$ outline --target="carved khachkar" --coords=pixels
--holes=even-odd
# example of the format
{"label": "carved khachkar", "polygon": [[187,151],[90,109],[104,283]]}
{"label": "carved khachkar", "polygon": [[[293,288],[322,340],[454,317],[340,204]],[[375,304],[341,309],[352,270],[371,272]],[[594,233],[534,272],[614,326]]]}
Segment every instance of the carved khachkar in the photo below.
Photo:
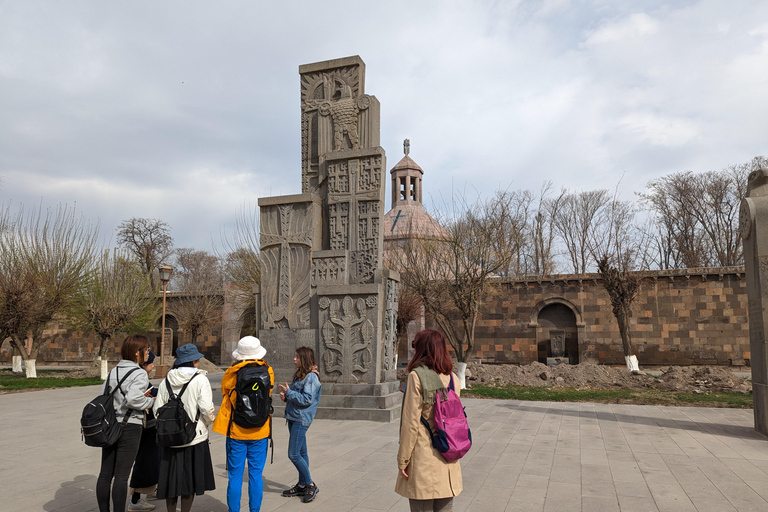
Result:
{"label": "carved khachkar", "polygon": [[322,357],[322,371],[326,380],[334,382],[361,382],[364,374],[368,373],[372,368],[376,331],[378,298],[375,294],[353,300],[349,295],[342,299],[325,297],[321,297],[318,302],[320,310]]}
{"label": "carved khachkar", "polygon": [[768,324],[768,168],[761,168],[751,173],[748,178],[747,197],[742,201],[740,215],[740,229],[743,242],[748,304],[750,343],[750,359],[752,378],[755,429],[763,435],[768,435],[768,340],[766,328]]}
{"label": "carved khachkar", "polygon": [[[379,102],[364,92],[365,64],[357,56],[300,66],[302,149],[302,195],[260,199],[262,263],[260,337],[270,351],[276,371],[293,372],[291,351],[300,338],[306,342],[312,334],[324,396],[349,393],[349,386],[355,386],[354,395],[387,397],[376,401],[389,422],[399,410],[396,376],[396,326],[398,273],[383,269],[383,221],[386,164],[385,152],[379,145]],[[287,346],[269,348],[271,342]]]}
{"label": "carved khachkar", "polygon": [[564,355],[565,345],[565,332],[562,330],[549,330],[550,336],[551,353],[553,357],[561,357]]}
{"label": "carved khachkar", "polygon": [[261,291],[262,321],[264,328],[310,328],[310,285],[309,272],[312,265],[312,256],[313,236],[317,230],[314,226],[317,206],[309,199],[303,202],[263,205],[261,211],[261,245],[262,279]]}
{"label": "carved khachkar", "polygon": [[380,268],[383,254],[383,234],[381,229],[384,199],[383,177],[384,171],[384,157],[379,147],[369,150],[354,151],[352,156],[344,153],[333,153],[325,160],[323,165],[327,183],[327,214],[329,230],[329,249],[350,250],[350,283],[368,283],[373,282],[375,270]]}

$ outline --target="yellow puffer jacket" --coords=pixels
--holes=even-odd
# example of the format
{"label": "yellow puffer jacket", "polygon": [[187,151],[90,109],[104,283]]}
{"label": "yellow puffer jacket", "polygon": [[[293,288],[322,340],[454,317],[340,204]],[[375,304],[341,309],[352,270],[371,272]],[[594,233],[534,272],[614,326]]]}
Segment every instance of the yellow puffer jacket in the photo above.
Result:
{"label": "yellow puffer jacket", "polygon": [[[232,392],[236,384],[236,374],[239,369],[246,365],[255,363],[263,365],[268,364],[262,360],[244,360],[230,366],[226,371],[222,379],[221,388],[223,397],[222,404],[214,421],[212,428],[213,431],[226,436],[229,428],[233,405],[236,399],[236,392]],[[271,422],[267,421],[263,426],[251,429],[243,428],[232,422],[231,429],[229,437],[238,440],[255,440],[267,438],[270,434],[270,426]],[[274,374],[273,369],[269,367],[270,381],[273,388],[274,386]],[[230,391],[232,394],[230,398]]]}

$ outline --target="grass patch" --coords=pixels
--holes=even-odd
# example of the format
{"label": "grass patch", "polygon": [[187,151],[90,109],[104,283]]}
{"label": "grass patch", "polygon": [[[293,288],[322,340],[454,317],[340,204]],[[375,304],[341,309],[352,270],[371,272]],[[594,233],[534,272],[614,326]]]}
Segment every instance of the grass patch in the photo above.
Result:
{"label": "grass patch", "polygon": [[[73,387],[94,385],[104,383],[100,378],[62,378],[61,374],[67,370],[43,370],[38,372],[38,377],[29,379],[22,375],[8,374],[4,372],[0,377],[0,391],[43,389]],[[58,374],[59,377],[53,376]]]}
{"label": "grass patch", "polygon": [[634,390],[630,389],[586,389],[514,386],[502,387],[474,386],[462,392],[462,396],[533,401],[612,403],[624,404],[717,407],[728,408],[753,408],[752,394],[732,393],[719,393],[701,394],[682,392],[676,392],[653,389]]}

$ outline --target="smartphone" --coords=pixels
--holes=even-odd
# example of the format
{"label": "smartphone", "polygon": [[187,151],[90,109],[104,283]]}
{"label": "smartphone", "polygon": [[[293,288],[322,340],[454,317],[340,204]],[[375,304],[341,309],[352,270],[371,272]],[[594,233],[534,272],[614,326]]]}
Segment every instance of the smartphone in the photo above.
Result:
{"label": "smartphone", "polygon": [[402,382],[400,388],[400,392],[405,393],[406,391],[406,387],[407,383],[406,382]]}

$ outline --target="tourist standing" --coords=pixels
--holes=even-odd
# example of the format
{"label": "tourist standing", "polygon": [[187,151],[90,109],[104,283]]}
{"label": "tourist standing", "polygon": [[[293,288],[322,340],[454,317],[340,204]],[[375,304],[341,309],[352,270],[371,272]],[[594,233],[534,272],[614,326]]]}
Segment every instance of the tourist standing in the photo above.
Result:
{"label": "tourist standing", "polygon": [[[127,415],[127,420],[116,443],[102,448],[101,466],[96,486],[97,501],[100,512],[110,512],[110,485],[112,504],[114,512],[125,512],[128,479],[138,450],[142,431],[143,411],[152,407],[154,399],[144,394],[149,384],[147,373],[139,368],[149,354],[149,342],[144,336],[132,335],[124,340],[121,347],[121,359],[105,380],[102,392],[108,387],[114,390],[113,401],[117,421],[123,421]],[[124,378],[122,384],[117,384]]]}
{"label": "tourist standing", "polygon": [[[272,369],[263,359],[267,352],[257,337],[247,336],[239,340],[236,350],[232,354],[234,361],[224,374],[221,385],[223,400],[213,426],[213,431],[227,436],[226,443],[227,470],[228,474],[227,503],[229,512],[239,512],[242,493],[244,467],[247,459],[249,480],[248,487],[250,512],[260,511],[263,495],[263,483],[262,474],[266,461],[269,438],[271,437],[271,404],[266,404],[269,408],[267,412],[268,420],[258,427],[246,428],[234,421],[237,410],[237,398],[238,372],[248,369],[262,371],[266,370],[269,384],[265,392],[269,398],[274,382],[274,374]],[[242,382],[245,373],[240,373]]]}
{"label": "tourist standing", "polygon": [[286,403],[285,415],[290,433],[288,452],[288,456],[298,471],[298,483],[289,489],[283,491],[282,495],[286,497],[301,496],[304,503],[308,503],[314,500],[319,490],[317,486],[312,480],[309,469],[309,460],[306,439],[306,434],[315,416],[321,394],[321,386],[313,349],[306,347],[299,347],[296,352],[294,359],[294,364],[297,369],[291,384],[280,385],[280,398]]}
{"label": "tourist standing", "polygon": [[[146,494],[153,499],[156,497],[156,489],[159,477],[159,470],[161,455],[161,449],[156,440],[157,433],[156,420],[152,408],[143,412],[143,427],[138,452],[136,456],[130,482],[131,498],[127,507],[127,511],[150,511],[157,507],[141,497],[141,493]],[[155,355],[151,350],[146,360],[141,366],[149,377],[154,367]],[[150,383],[144,395],[157,397],[157,389]]]}
{"label": "tourist standing", "polygon": [[[423,330],[416,334],[413,345],[414,355],[407,367],[408,377],[404,398],[401,421],[399,447],[397,458],[399,472],[397,478],[395,492],[409,499],[410,511],[435,511],[450,512],[453,508],[453,497],[459,494],[463,488],[460,461],[447,462],[432,445],[430,433],[422,423],[422,418],[428,421],[431,429],[435,429],[433,416],[434,404],[437,391],[449,387],[451,377],[457,384],[458,378],[451,373],[452,363],[443,334],[432,330]],[[455,386],[457,395],[460,390]]]}
{"label": "tourist standing", "polygon": [[202,495],[207,491],[215,489],[213,468],[208,439],[208,426],[212,423],[215,414],[210,383],[207,377],[207,372],[198,368],[199,360],[204,357],[192,343],[178,347],[173,367],[158,387],[158,394],[154,409],[154,415],[169,400],[168,383],[174,395],[178,395],[183,386],[187,386],[180,399],[188,416],[193,419],[198,418],[195,437],[189,444],[162,448],[157,495],[157,499],[165,499],[168,511],[175,512],[179,497],[181,497],[181,512],[190,512],[195,495]]}

